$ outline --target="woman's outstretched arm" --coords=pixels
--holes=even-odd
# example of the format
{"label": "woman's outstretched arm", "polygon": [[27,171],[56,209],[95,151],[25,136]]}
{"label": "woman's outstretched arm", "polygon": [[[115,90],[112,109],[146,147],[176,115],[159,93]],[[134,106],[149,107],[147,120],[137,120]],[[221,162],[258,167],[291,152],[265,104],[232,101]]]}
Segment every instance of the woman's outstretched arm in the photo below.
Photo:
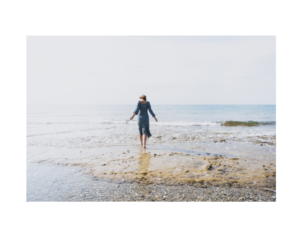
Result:
{"label": "woman's outstretched arm", "polygon": [[158,121],[153,111],[152,110],[150,103],[149,101],[148,103],[148,109],[150,113],[154,118],[156,121],[157,123]]}

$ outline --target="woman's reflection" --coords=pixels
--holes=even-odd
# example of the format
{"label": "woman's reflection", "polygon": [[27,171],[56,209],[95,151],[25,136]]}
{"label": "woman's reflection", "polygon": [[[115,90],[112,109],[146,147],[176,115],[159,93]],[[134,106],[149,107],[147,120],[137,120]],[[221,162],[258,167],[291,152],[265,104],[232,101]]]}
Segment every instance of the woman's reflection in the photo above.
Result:
{"label": "woman's reflection", "polygon": [[140,153],[138,171],[138,175],[141,183],[148,184],[150,183],[149,178],[149,171],[150,161],[151,157],[149,153],[146,152],[146,149],[142,148],[141,147]]}

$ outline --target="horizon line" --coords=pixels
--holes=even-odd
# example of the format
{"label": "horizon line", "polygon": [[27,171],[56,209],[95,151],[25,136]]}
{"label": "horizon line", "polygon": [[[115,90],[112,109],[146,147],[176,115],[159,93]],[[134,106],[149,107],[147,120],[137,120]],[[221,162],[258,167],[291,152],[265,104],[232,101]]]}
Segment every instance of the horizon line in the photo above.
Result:
{"label": "horizon line", "polygon": [[[52,106],[59,106],[57,105],[64,106],[62,105],[69,106],[78,106],[78,105],[82,106],[86,106],[103,105],[135,105],[134,103],[132,104],[25,104],[28,106],[32,105],[39,106],[47,106],[45,105]],[[154,104],[157,105],[277,105],[275,104]]]}

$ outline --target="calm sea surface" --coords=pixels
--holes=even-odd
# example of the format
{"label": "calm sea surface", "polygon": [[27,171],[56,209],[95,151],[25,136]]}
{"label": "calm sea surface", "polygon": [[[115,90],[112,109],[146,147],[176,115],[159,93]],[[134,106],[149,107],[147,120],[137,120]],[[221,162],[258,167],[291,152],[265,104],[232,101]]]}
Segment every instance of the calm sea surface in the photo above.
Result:
{"label": "calm sea surface", "polygon": [[[245,121],[262,121],[275,122],[276,120],[276,105],[158,105],[152,104],[152,109],[161,123],[162,122],[182,122],[183,124],[186,122],[193,123],[201,125],[201,122],[220,122],[228,120]],[[135,105],[98,105],[96,106],[28,106],[28,123],[110,123],[127,123],[135,108]]]}

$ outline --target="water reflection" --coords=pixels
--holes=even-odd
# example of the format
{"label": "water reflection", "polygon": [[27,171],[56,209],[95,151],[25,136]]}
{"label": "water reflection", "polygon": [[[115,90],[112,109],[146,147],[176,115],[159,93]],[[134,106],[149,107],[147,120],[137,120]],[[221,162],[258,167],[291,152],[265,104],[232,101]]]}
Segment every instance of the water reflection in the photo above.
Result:
{"label": "water reflection", "polygon": [[141,147],[140,152],[138,168],[138,175],[139,181],[136,191],[140,196],[145,198],[151,195],[151,190],[147,184],[150,184],[149,170],[151,159],[151,155],[145,151],[147,150]]}
{"label": "water reflection", "polygon": [[141,183],[147,184],[149,183],[149,179],[148,175],[149,171],[150,161],[151,157],[149,153],[146,152],[146,149],[142,148],[140,150],[139,162],[138,169],[138,175],[140,179]]}

